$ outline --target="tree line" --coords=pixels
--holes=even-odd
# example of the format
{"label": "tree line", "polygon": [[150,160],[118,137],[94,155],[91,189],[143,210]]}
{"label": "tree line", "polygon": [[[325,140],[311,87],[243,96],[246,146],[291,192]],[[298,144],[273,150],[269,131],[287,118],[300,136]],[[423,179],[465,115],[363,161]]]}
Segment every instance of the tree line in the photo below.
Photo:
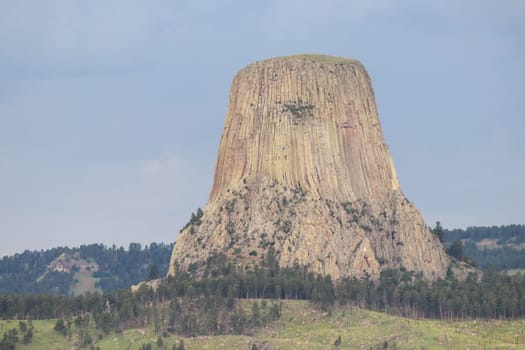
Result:
{"label": "tree line", "polygon": [[[501,269],[525,269],[525,249],[522,247],[525,242],[525,225],[513,225],[482,227],[469,227],[464,230],[460,229],[448,230],[442,229],[438,223],[433,231],[437,232],[441,231],[448,254],[459,260],[465,260],[482,269],[485,269],[492,265],[496,265]],[[489,239],[495,242],[496,245],[485,246],[477,244],[484,239]]]}
{"label": "tree line", "polygon": [[[461,319],[466,318],[519,318],[525,316],[525,276],[521,274],[510,276],[502,274],[490,268],[480,276],[472,272],[465,280],[457,280],[450,269],[447,278],[431,282],[424,280],[421,275],[401,269],[383,271],[379,280],[348,278],[335,282],[329,277],[309,272],[303,267],[281,268],[274,262],[267,262],[261,267],[246,271],[234,267],[222,254],[208,259],[213,262],[206,277],[194,278],[190,272],[178,270],[175,275],[164,280],[155,288],[145,283],[134,293],[128,288],[105,294],[91,293],[76,297],[53,295],[0,295],[0,318],[19,320],[59,318],[71,320],[89,315],[97,328],[105,332],[152,325],[159,331],[167,331],[185,335],[242,333],[246,330],[279,316],[278,301],[282,299],[297,299],[308,300],[323,309],[330,309],[334,304],[351,305],[413,318]],[[238,305],[239,299],[264,300],[273,301],[266,316],[257,317],[257,310],[246,310]],[[266,309],[259,305],[259,315],[261,310]]]}
{"label": "tree line", "polygon": [[[3,257],[0,261],[0,294],[22,294],[26,293],[43,294],[68,294],[74,281],[74,273],[47,271],[47,266],[62,253],[74,254],[79,253],[82,259],[93,259],[100,267],[99,271],[94,273],[94,277],[99,278],[98,286],[105,292],[111,292],[137,283],[150,278],[164,276],[167,272],[173,244],[152,243],[144,246],[138,243],[131,243],[127,248],[97,244],[82,245],[76,248],[61,247],[38,251],[27,250],[22,253]],[[470,227],[465,230],[458,229],[452,230],[443,229],[439,223],[432,231],[444,242],[450,255],[460,260],[466,260],[483,269],[494,263],[503,269],[525,268],[525,249],[516,246],[525,242],[525,225],[514,225],[483,227]],[[515,244],[511,246],[486,249],[477,247],[475,243],[486,238],[496,239],[501,244]],[[191,218],[188,224],[199,222],[203,211],[199,209]]]}
{"label": "tree line", "polygon": [[502,246],[498,248],[479,248],[473,241],[466,241],[464,244],[464,255],[469,257],[474,261],[476,266],[482,269],[485,269],[492,265],[494,265],[503,270],[514,269],[525,269],[525,248],[516,248],[508,246]]}
{"label": "tree line", "polygon": [[136,284],[141,281],[166,275],[169,266],[169,262],[173,248],[173,244],[155,243],[143,246],[139,243],[130,243],[129,247],[126,251],[123,247],[107,247],[101,244],[93,244],[79,247],[80,257],[94,259],[99,266],[99,270],[92,275],[100,279],[97,285],[105,292],[110,292]]}
{"label": "tree line", "polygon": [[469,239],[475,241],[479,241],[483,239],[494,239],[498,240],[500,244],[510,242],[518,244],[525,243],[525,225],[521,225],[511,224],[513,225],[491,226],[473,226],[466,229],[461,229],[443,230],[444,237],[445,241],[449,241]]}
{"label": "tree line", "polygon": [[152,277],[164,276],[167,272],[173,244],[153,243],[143,246],[139,243],[131,243],[128,248],[114,246],[109,247],[102,244],[89,244],[74,248],[62,247],[38,251],[31,251],[27,250],[22,253],[11,256],[4,256],[0,261],[0,293],[5,294],[57,294],[68,295],[74,280],[74,272],[47,271],[47,267],[50,263],[63,253],[71,255],[78,253],[81,259],[94,260],[98,265],[100,269],[92,274],[100,280],[97,285],[105,292],[109,292],[124,288]]}

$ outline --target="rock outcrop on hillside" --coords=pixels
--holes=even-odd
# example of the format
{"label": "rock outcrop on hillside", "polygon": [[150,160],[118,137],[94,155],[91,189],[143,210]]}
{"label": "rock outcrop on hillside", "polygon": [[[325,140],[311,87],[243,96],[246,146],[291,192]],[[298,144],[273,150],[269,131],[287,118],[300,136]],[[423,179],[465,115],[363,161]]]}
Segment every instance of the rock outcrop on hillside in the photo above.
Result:
{"label": "rock outcrop on hillside", "polygon": [[282,266],[304,266],[312,271],[330,275],[335,279],[349,276],[377,278],[383,269],[401,267],[422,273],[428,279],[443,277],[447,268],[448,260],[439,240],[432,235],[417,209],[401,192],[392,159],[382,134],[370,79],[362,64],[355,60],[326,56],[300,55],[267,60],[255,63],[241,70],[233,80],[225,125],[221,141],[212,191],[203,215],[183,229],[177,239],[172,255],[169,274],[174,274],[175,263],[183,269],[199,269],[209,256],[222,253],[237,265],[247,267],[259,265],[270,249]]}

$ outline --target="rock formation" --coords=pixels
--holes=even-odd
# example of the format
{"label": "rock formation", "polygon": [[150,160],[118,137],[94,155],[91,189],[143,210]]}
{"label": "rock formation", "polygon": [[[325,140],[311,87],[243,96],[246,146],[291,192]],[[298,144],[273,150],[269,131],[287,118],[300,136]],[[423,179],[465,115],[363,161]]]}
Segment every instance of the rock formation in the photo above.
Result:
{"label": "rock formation", "polygon": [[408,270],[422,272],[427,279],[443,277],[449,262],[438,239],[432,235],[415,206],[406,199],[400,189],[392,159],[382,134],[370,79],[362,64],[354,60],[328,56],[298,55],[257,62],[241,70],[233,80],[225,125],[220,145],[213,187],[203,216],[187,225],[180,233],[173,251],[169,274],[173,274],[175,263],[183,269],[197,269],[213,254],[223,253],[238,266],[248,267],[259,264],[269,249],[274,252],[281,266],[304,266],[312,271],[331,275],[333,279],[349,276],[377,278],[383,269],[404,267]]}

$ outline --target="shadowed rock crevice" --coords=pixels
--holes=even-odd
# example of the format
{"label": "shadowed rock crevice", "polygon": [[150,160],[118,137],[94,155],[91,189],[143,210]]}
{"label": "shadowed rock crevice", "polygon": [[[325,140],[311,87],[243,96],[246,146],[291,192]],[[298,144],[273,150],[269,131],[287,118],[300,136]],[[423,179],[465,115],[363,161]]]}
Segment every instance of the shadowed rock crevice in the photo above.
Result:
{"label": "shadowed rock crevice", "polygon": [[371,276],[376,279],[384,268],[401,268],[421,272],[429,280],[444,276],[448,261],[440,243],[430,232],[417,209],[405,198],[400,189],[392,160],[382,134],[370,79],[359,61],[327,56],[299,55],[257,62],[241,70],[233,80],[229,105],[219,151],[213,186],[207,206],[199,223],[185,228],[178,237],[172,256],[170,275],[176,262],[183,268],[199,266],[210,255],[223,253],[239,266],[257,266],[270,248],[282,266],[305,266],[312,271],[330,275],[335,279],[348,276]]}

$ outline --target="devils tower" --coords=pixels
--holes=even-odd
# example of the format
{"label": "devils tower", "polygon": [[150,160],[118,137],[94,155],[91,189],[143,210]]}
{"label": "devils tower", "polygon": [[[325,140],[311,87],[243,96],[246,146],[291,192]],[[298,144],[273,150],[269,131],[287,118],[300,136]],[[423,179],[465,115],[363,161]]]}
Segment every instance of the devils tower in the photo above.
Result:
{"label": "devils tower", "polygon": [[370,79],[363,65],[356,60],[327,56],[299,55],[270,59],[252,64],[241,70],[233,80],[225,124],[221,140],[212,191],[202,217],[189,223],[179,234],[172,254],[169,275],[174,275],[176,264],[184,269],[198,270],[211,255],[223,254],[238,267],[249,268],[259,265],[270,249],[281,266],[301,266],[320,274],[330,274],[332,278],[369,276],[377,279],[382,269],[401,268],[422,273],[425,278],[434,279],[445,276],[448,260],[439,241],[429,230],[416,207],[406,199],[400,188],[391,156],[383,138]]}

